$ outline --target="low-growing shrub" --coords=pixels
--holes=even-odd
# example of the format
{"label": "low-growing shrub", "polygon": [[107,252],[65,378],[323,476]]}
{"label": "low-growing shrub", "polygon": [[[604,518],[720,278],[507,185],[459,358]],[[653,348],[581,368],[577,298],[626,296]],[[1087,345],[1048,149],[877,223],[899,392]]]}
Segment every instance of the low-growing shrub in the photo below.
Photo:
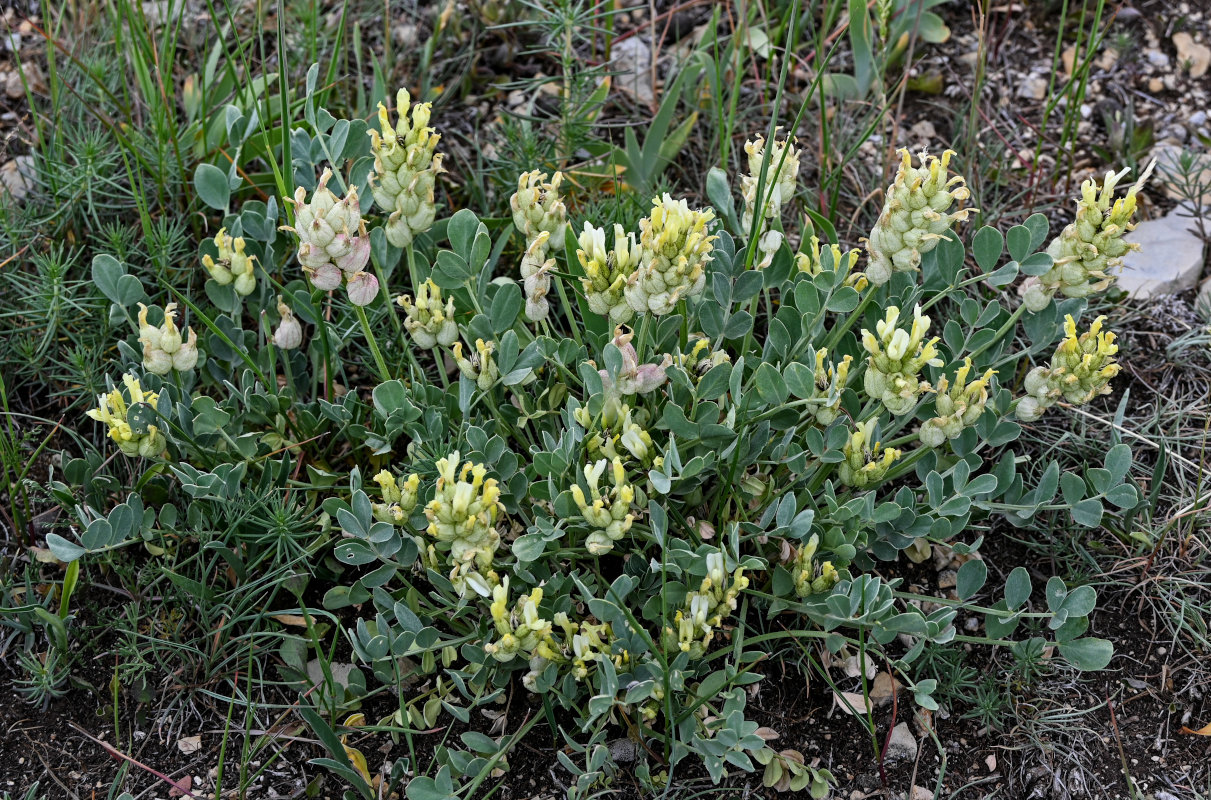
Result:
{"label": "low-growing shrub", "polygon": [[[115,257],[97,256],[92,277],[129,335],[119,342],[114,387],[92,412],[117,448],[67,458],[52,491],[78,518],[78,539],[51,534],[48,547],[60,560],[105,559],[134,544],[167,563],[199,551],[214,561],[226,592],[288,562],[291,598],[323,598],[304,614],[344,620],[358,678],[304,700],[305,715],[332,752],[323,762],[369,798],[367,761],[335,735],[336,714],[378,686],[400,687],[399,708],[379,723],[410,738],[442,717],[477,721],[519,683],[543,708],[498,740],[470,731],[461,750],[439,746],[433,775],[412,778],[408,797],[438,798],[483,781],[513,743],[538,723],[564,730],[572,746],[558,757],[576,776],[572,793],[585,793],[615,772],[606,735],[639,742],[638,775],[660,785],[691,756],[718,782],[731,770],[763,770],[766,785],[823,795],[829,778],[793,750],[776,750],[746,713],[746,688],[762,680],[766,652],[789,644],[815,652],[885,658],[920,707],[935,708],[933,681],[912,682],[912,666],[927,647],[1005,643],[1023,620],[1081,670],[1106,666],[1110,643],[1085,636],[1096,593],[1053,578],[1038,595],[1021,564],[994,586],[978,548],[1001,522],[1017,526],[1066,514],[1085,527],[1138,505],[1128,446],[1118,443],[1085,475],[1023,466],[1014,446],[1025,422],[1110,391],[1117,348],[1099,320],[1081,320],[1089,293],[1105,288],[1138,192],[1114,201],[1113,180],[1086,186],[1076,222],[1052,240],[1040,214],[1009,230],[977,229],[967,247],[952,227],[971,213],[967,187],[942,157],[904,155],[864,252],[843,250],[804,225],[796,249],[782,223],[797,191],[800,153],[773,129],[749,143],[737,210],[727,174],[715,169],[705,179],[713,210],[662,195],[634,231],[574,213],[593,189],[536,171],[520,176],[510,219],[480,219],[466,208],[440,220],[433,190],[444,170],[428,107],[401,93],[375,132],[307,105],[307,125],[289,133],[292,162],[277,178],[281,199],[240,201],[237,167],[199,166],[195,188],[222,215],[220,232],[200,246],[205,296],[148,285]],[[912,593],[881,564],[925,555],[940,544],[963,559],[954,592],[933,597]],[[283,669],[303,675],[308,639],[288,635]],[[236,151],[256,129],[231,108],[227,133]],[[412,749],[391,774],[398,780],[425,768]],[[959,614],[983,618],[984,635],[956,630]],[[274,514],[240,513],[272,498]],[[148,289],[171,302],[149,309]],[[1026,303],[1010,288],[1025,278]]]}

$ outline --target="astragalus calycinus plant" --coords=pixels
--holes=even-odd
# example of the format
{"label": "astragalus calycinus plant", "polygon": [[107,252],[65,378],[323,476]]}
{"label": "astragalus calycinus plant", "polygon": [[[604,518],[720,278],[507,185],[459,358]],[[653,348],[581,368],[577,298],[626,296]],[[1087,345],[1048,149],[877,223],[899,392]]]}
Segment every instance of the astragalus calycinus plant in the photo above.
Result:
{"label": "astragalus calycinus plant", "polygon": [[[699,758],[714,780],[776,758],[745,714],[749,686],[762,680],[767,653],[785,648],[843,656],[876,649],[919,705],[934,708],[931,682],[912,679],[925,648],[1002,644],[1023,619],[1078,668],[1102,668],[1110,645],[1085,635],[1090,605],[1052,589],[1033,597],[1025,571],[1016,571],[1011,593],[990,584],[978,548],[992,516],[1020,526],[1070,512],[1081,525],[1137,503],[1126,445],[1112,447],[1105,468],[1059,495],[1056,469],[1021,470],[1013,444],[1025,423],[1111,389],[1116,348],[1099,321],[1081,336],[1085,299],[1068,296],[1029,313],[1029,349],[1017,351],[1017,325],[1027,311],[1006,288],[1025,272],[1043,276],[1055,266],[1041,215],[1005,233],[983,228],[964,246],[968,193],[948,154],[904,159],[862,253],[787,222],[800,190],[794,136],[753,140],[738,188],[746,211],[742,228],[731,198],[712,194],[719,213],[669,193],[640,201],[647,214],[633,225],[576,215],[594,189],[541,169],[519,175],[507,213],[482,221],[467,208],[436,220],[438,119],[401,92],[395,124],[387,113],[361,146],[333,138],[341,121],[295,133],[319,180],[296,193],[285,245],[247,209],[222,219],[229,263],[239,240],[269,276],[284,276],[277,304],[260,289],[277,329],[202,305],[207,359],[190,384],[177,373],[109,394],[94,412],[126,456],[167,462],[177,495],[199,504],[230,502],[244,490],[288,492],[315,513],[311,580],[322,583],[325,610],[357,619],[345,632],[367,684],[399,689],[400,709],[380,722],[388,730],[442,713],[477,719],[516,689],[534,692],[550,712],[525,718],[584,743],[625,736],[641,741],[638,780],[674,780],[685,758]],[[922,605],[885,564],[938,545],[965,555],[956,590]],[[442,763],[447,777],[472,796],[484,778],[468,753]],[[401,684],[401,658],[417,672]],[[708,184],[729,185],[719,170]]]}

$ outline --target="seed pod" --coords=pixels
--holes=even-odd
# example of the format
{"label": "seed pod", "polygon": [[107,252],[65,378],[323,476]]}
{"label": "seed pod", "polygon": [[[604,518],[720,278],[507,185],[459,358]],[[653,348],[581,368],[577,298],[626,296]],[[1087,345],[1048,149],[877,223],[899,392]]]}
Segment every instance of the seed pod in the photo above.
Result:
{"label": "seed pod", "polygon": [[288,201],[296,207],[295,227],[283,226],[282,229],[294,232],[299,240],[298,259],[312,285],[321,290],[332,290],[337,288],[343,280],[350,280],[359,275],[370,259],[370,240],[360,210],[356,187],[350,186],[344,198],[337,198],[326,186],[332,175],[331,170],[325,170],[310,201],[306,201],[306,190],[302,187],[298,188],[294,198]]}

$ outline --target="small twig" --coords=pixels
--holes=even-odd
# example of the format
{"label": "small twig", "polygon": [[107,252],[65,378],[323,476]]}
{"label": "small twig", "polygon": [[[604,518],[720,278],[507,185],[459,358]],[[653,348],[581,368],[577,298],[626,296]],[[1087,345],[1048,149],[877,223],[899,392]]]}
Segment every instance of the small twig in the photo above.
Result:
{"label": "small twig", "polygon": [[1130,797],[1134,799],[1137,795],[1134,784],[1130,775],[1128,762],[1122,742],[1120,732],[1118,727],[1113,703],[1110,699],[1108,689],[1105,695],[1111,722],[1120,756],[1123,771]]}
{"label": "small twig", "polygon": [[72,798],[79,800],[79,795],[72,791],[63,783],[59,779],[50,765],[45,759],[38,748],[36,747],[33,739],[25,729],[22,729],[22,733],[26,738],[30,745],[30,749],[42,764],[48,776]]}
{"label": "small twig", "polygon": [[122,752],[113,746],[93,735],[73,721],[67,721],[69,726],[94,743],[100,746],[113,758],[127,762],[157,777],[191,800],[203,800],[198,796],[193,794],[190,789],[183,787],[181,783],[170,778],[166,775]]}
{"label": "small twig", "polygon": [[878,768],[883,788],[887,790],[887,781],[885,765],[886,753],[889,748],[891,739],[895,729],[898,712],[898,693],[896,690],[894,675],[890,670],[890,663],[889,666],[889,675],[892,679],[892,711],[887,734],[883,746],[880,751],[878,762]]}

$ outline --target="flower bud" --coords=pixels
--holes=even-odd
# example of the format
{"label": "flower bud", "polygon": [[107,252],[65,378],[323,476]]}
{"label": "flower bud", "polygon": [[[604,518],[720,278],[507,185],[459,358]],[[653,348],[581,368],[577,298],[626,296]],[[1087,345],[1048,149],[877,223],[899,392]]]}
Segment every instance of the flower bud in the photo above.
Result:
{"label": "flower bud", "polygon": [[326,168],[309,203],[306,199],[306,190],[300,186],[290,203],[296,208],[295,227],[283,226],[283,230],[293,231],[300,241],[297,256],[305,274],[315,288],[327,291],[337,289],[344,280],[348,283],[352,302],[356,305],[367,305],[377,293],[377,279],[362,272],[370,257],[370,241],[361,212],[356,187],[350,186],[344,198],[338,198],[326,187],[333,173]]}
{"label": "flower bud", "polygon": [[248,296],[255,288],[256,284],[254,268],[255,257],[245,253],[245,240],[241,237],[230,237],[223,227],[214,235],[214,242],[219,256],[217,261],[208,255],[203,256],[202,263],[211,278],[221,285],[234,284],[234,289],[239,296]]}
{"label": "flower bud", "polygon": [[147,317],[149,308],[139,302],[138,324],[140,333],[139,340],[143,347],[143,366],[145,370],[154,374],[165,375],[175,368],[179,371],[187,371],[193,369],[198,360],[197,337],[192,328],[187,329],[187,335],[184,339],[175,323],[177,303],[168,303],[164,309],[164,323],[158,328],[149,323]]}
{"label": "flower bud", "polygon": [[839,465],[838,476],[842,483],[853,488],[864,489],[882,481],[890,467],[902,455],[899,450],[882,447],[880,442],[876,441],[874,431],[876,419],[872,418],[863,423],[858,423],[851,432],[843,450],[844,459]]}
{"label": "flower bud", "polygon": [[638,265],[640,252],[634,233],[625,233],[621,225],[615,224],[613,230],[613,249],[606,250],[604,229],[592,227],[587,221],[578,241],[577,257],[585,273],[581,283],[590,309],[595,313],[608,317],[613,324],[620,324],[629,321],[636,311],[627,303],[624,290],[627,281]]}
{"label": "flower bud", "polygon": [[546,182],[547,174],[536,170],[520,175],[518,181],[518,189],[510,199],[514,225],[526,238],[528,246],[543,232],[549,234],[549,247],[556,251],[564,250],[567,221],[566,208],[557,190],[564,176],[556,171],[550,182]]}
{"label": "flower bud", "polygon": [[461,341],[453,344],[453,354],[455,362],[463,376],[475,382],[480,391],[487,392],[501,376],[493,355],[496,346],[494,342],[486,342],[482,339],[477,339],[475,343],[475,351],[464,357]]}
{"label": "flower bud", "polygon": [[273,337],[275,346],[284,350],[297,349],[302,343],[302,327],[290,308],[285,304],[280,295],[277,296],[277,309],[281,319]]}
{"label": "flower bud", "polygon": [[636,312],[649,312],[656,315],[664,315],[672,312],[680,300],[697,296],[704,290],[706,278],[705,267],[711,261],[712,243],[717,237],[708,234],[707,225],[715,218],[711,210],[691,211],[685,200],[675,201],[667,193],[653,201],[652,214],[640,221],[641,265],[628,277],[624,290],[627,301]]}
{"label": "flower bud", "polygon": [[865,329],[861,331],[863,348],[868,352],[867,366],[864,378],[864,388],[870,398],[881,402],[890,413],[897,415],[907,414],[914,408],[921,394],[930,389],[928,382],[919,380],[919,372],[926,366],[942,366],[936,346],[937,337],[924,341],[932,320],[922,314],[919,306],[914,308],[914,316],[910,331],[897,328],[900,311],[898,307],[888,306],[885,319],[876,324],[877,337]]}
{"label": "flower bud", "polygon": [[409,93],[401,87],[396,96],[397,119],[394,125],[385,106],[379,103],[379,122],[381,131],[370,131],[375,168],[370,177],[371,188],[377,206],[389,215],[384,228],[387,239],[394,247],[407,248],[415,236],[428,230],[436,217],[435,187],[437,174],[445,171],[441,165],[443,155],[435,152],[441,137],[430,127],[431,103],[412,104]]}
{"label": "flower bud", "polygon": [[894,272],[918,271],[922,255],[932,250],[956,221],[964,221],[973,209],[949,210],[954,202],[966,200],[970,194],[961,175],[947,179],[947,167],[953,151],[945,151],[940,159],[923,153],[919,157],[922,165],[914,169],[909,151],[901,149],[902,161],[892,184],[888,187],[882,212],[866,243],[869,261],[866,274],[871,284],[884,285]]}
{"label": "flower bud", "polygon": [[1025,280],[1019,290],[1028,309],[1037,312],[1046,307],[1057,292],[1067,297],[1086,297],[1106,290],[1116,279],[1111,273],[1122,265],[1122,257],[1129,251],[1139,249],[1139,244],[1125,241],[1123,235],[1135,228],[1133,220],[1137,205],[1137,196],[1156,166],[1154,159],[1125,196],[1116,200],[1114,194],[1117,184],[1130,170],[1107,174],[1101,188],[1092,178],[1083,183],[1075,221],[1069,225],[1048,245],[1047,252],[1055,264],[1043,275]]}
{"label": "flower bud", "polygon": [[1121,369],[1114,359],[1118,349],[1113,332],[1102,332],[1103,315],[1098,317],[1087,332],[1078,337],[1075,320],[1068,314],[1065,324],[1066,338],[1058,345],[1049,367],[1037,366],[1025,377],[1024,386],[1027,396],[1018,402],[1017,416],[1024,421],[1035,421],[1050,407],[1062,399],[1075,405],[1088,403],[1097,396],[1111,392],[1109,382]]}
{"label": "flower bud", "polygon": [[357,306],[366,306],[373,302],[379,292],[379,284],[377,278],[368,272],[362,271],[349,277],[347,286],[350,302]]}
{"label": "flower bud", "polygon": [[443,307],[441,288],[430,279],[425,281],[417,291],[415,303],[410,295],[397,296],[396,302],[405,312],[404,326],[418,347],[427,349],[439,345],[448,346],[456,341],[458,334],[458,328],[454,318],[455,310],[453,298],[447,298]]}

